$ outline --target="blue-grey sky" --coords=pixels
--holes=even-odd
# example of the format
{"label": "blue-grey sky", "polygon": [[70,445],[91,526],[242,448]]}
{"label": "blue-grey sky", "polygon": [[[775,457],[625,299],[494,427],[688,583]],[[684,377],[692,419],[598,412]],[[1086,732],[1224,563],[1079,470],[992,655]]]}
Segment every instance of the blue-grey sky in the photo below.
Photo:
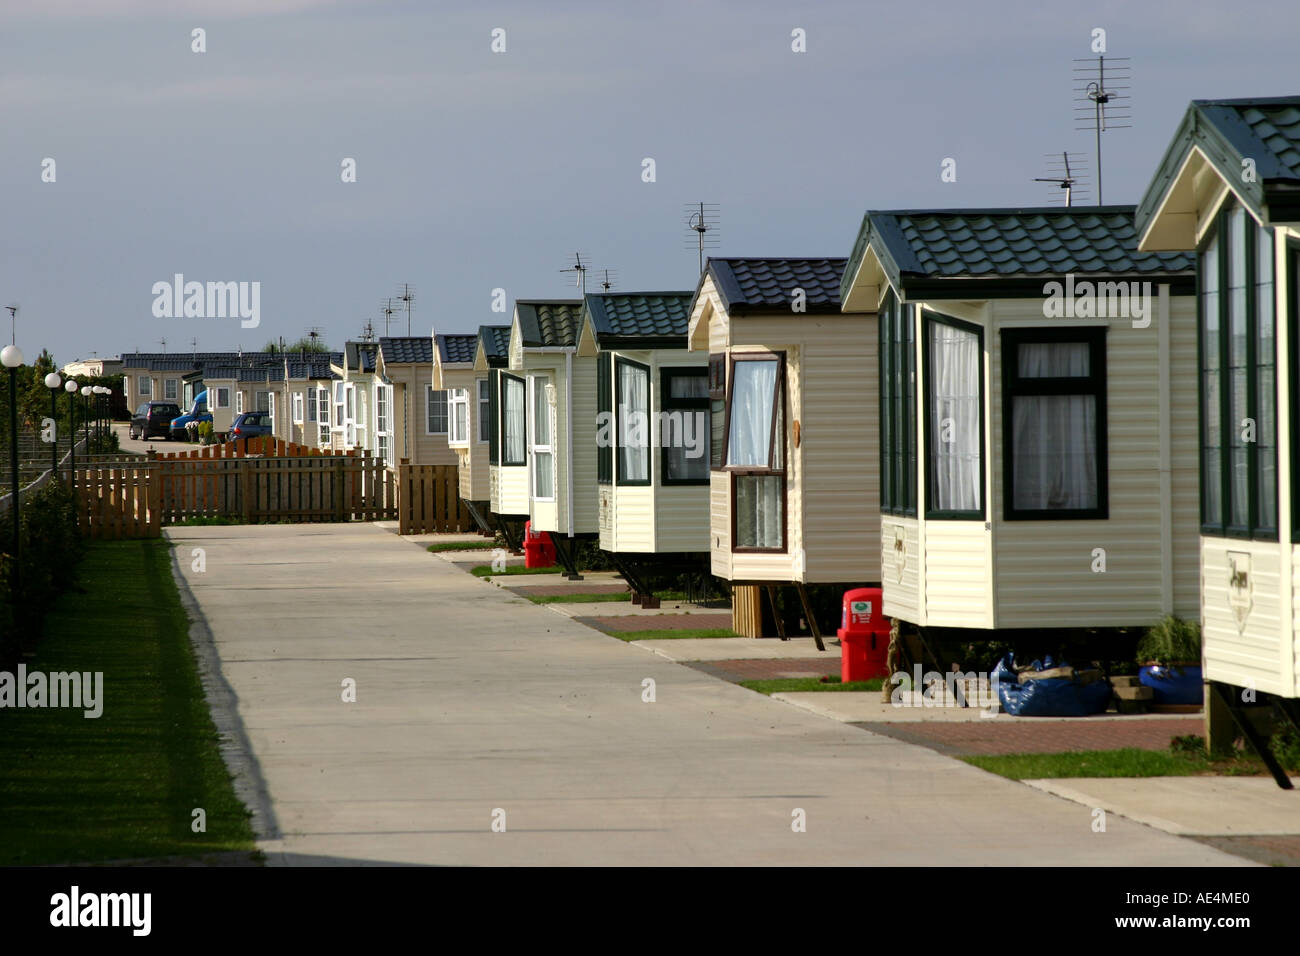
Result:
{"label": "blue-grey sky", "polygon": [[[1047,204],[1045,153],[1066,149],[1092,156],[1092,134],[1073,130],[1072,58],[1090,56],[1091,30],[1105,28],[1108,56],[1133,58],[1133,128],[1114,130],[1103,139],[1106,202],[1136,203],[1190,99],[1297,94],[1300,6],[1293,0],[1127,0],[1123,2],[853,2],[466,3],[293,0],[3,0],[0,17],[0,304],[20,304],[17,339],[30,358],[48,346],[60,362],[136,349],[177,351],[251,348],[319,326],[336,349],[371,319],[382,335],[381,301],[405,281],[417,288],[413,332],[466,331],[508,318],[491,310],[494,287],[511,298],[573,295],[571,278],[559,272],[578,249],[618,272],[618,290],[693,289],[697,254],[684,246],[683,204],[701,199],[722,205],[721,255],[848,255],[864,209]],[[236,318],[154,318],[152,286],[180,272],[189,280],[261,282],[261,327],[243,330]],[[943,158],[957,160],[957,182],[940,182]],[[343,158],[356,158],[357,183],[341,182]],[[190,51],[194,27],[206,30],[206,53]],[[793,29],[806,30],[806,53],[791,52]],[[505,29],[506,52],[491,52],[493,28]],[[656,182],[641,181],[645,157],[655,159]],[[45,158],[55,159],[56,182],[41,182]]]}

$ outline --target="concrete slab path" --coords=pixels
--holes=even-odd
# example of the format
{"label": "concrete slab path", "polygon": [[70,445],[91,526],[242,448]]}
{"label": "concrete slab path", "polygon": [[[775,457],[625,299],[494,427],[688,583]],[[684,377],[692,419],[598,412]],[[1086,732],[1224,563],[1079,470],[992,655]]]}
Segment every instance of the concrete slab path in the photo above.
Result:
{"label": "concrete slab path", "polygon": [[[478,580],[379,527],[351,524],[171,528],[182,595],[190,602],[210,688],[233,752],[246,751],[238,783],[259,808],[260,845],[274,864],[796,864],[817,865],[926,864],[1195,865],[1244,863],[1238,857],[1119,818],[1095,834],[1090,809],[888,737],[873,735],[765,697],[599,633]],[[356,702],[342,701],[343,681],[355,680]],[[654,703],[644,700],[646,679],[654,680]],[[203,571],[196,570],[195,548],[203,549]]]}

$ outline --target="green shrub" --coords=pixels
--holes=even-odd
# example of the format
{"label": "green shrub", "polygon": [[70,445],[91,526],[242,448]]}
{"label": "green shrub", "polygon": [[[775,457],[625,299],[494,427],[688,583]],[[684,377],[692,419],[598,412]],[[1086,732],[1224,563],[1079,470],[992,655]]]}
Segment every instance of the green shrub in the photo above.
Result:
{"label": "green shrub", "polygon": [[1201,659],[1201,636],[1199,623],[1178,618],[1172,615],[1168,615],[1148,630],[1138,642],[1136,650],[1136,660],[1143,665],[1153,663],[1167,666],[1178,663],[1199,664]]}
{"label": "green shrub", "polygon": [[11,556],[12,522],[10,518],[0,524],[3,540],[0,545],[6,553],[0,554],[0,665],[14,660],[22,649],[33,646],[40,635],[43,620],[55,597],[74,583],[77,563],[82,553],[74,494],[60,482],[51,482],[24,502],[21,511],[21,568]]}
{"label": "green shrub", "polygon": [[1300,771],[1300,736],[1293,727],[1288,724],[1283,724],[1272,736],[1269,743],[1271,751],[1281,765],[1289,771]]}

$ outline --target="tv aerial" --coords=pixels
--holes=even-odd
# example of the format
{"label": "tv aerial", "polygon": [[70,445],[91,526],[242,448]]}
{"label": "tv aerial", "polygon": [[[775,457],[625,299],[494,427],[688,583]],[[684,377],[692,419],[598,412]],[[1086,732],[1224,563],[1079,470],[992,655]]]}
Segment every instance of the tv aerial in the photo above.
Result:
{"label": "tv aerial", "polygon": [[398,301],[405,303],[408,322],[408,337],[411,337],[411,318],[412,306],[415,299],[415,291],[413,287],[404,282],[397,297]]}
{"label": "tv aerial", "polygon": [[575,265],[559,270],[562,273],[575,273],[576,277],[575,286],[580,288],[584,297],[586,293],[586,274],[590,267],[588,263],[584,263],[581,252],[575,252]]}
{"label": "tv aerial", "polygon": [[686,246],[697,248],[699,269],[702,274],[705,249],[717,248],[720,243],[718,232],[720,228],[720,204],[699,202],[686,204],[684,208],[688,234],[685,238]]}
{"label": "tv aerial", "polygon": [[390,333],[389,327],[393,316],[399,311],[398,307],[394,305],[394,298],[390,297],[385,299],[381,306],[381,310],[384,317],[385,329],[386,338]]}
{"label": "tv aerial", "polygon": [[1096,59],[1084,58],[1075,60],[1074,75],[1076,103],[1083,104],[1075,107],[1076,130],[1090,130],[1095,132],[1096,175],[1098,195],[1096,204],[1103,205],[1101,134],[1110,129],[1131,128],[1131,96],[1127,93],[1131,88],[1131,69],[1130,58],[1109,58],[1099,54]]}
{"label": "tv aerial", "polygon": [[1059,154],[1047,154],[1049,177],[1034,177],[1035,182],[1055,183],[1058,188],[1052,200],[1053,204],[1063,200],[1064,207],[1071,207],[1075,199],[1083,199],[1086,191],[1086,180],[1084,173],[1086,162],[1082,157],[1064,151]]}

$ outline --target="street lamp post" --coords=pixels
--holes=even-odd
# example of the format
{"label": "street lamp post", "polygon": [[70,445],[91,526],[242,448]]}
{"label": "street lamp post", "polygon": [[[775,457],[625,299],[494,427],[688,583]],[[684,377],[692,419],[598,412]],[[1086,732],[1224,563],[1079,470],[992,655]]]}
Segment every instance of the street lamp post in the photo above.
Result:
{"label": "street lamp post", "polygon": [[56,399],[62,384],[61,376],[56,372],[50,372],[45,377],[45,383],[51,392],[51,419],[53,423],[53,428],[51,446],[53,477],[57,480],[58,474],[57,436],[58,432]]}
{"label": "street lamp post", "polygon": [[71,457],[70,461],[71,469],[71,484],[75,487],[76,476],[75,447],[77,442],[76,427],[76,404],[75,397],[78,387],[76,380],[69,379],[63,386],[69,395],[70,413]]}
{"label": "street lamp post", "polygon": [[[8,368],[9,380],[11,476],[12,553],[16,569],[21,567],[19,560],[21,547],[20,538],[20,511],[17,400],[17,368],[24,364],[24,357],[22,352],[16,345],[12,344],[0,350],[0,363]],[[17,572],[15,572],[15,587],[17,580]]]}
{"label": "street lamp post", "polygon": [[92,387],[87,385],[82,387],[80,391],[82,398],[82,418],[85,428],[87,448],[87,456],[89,459],[91,446],[91,438],[89,397],[92,392]]}

